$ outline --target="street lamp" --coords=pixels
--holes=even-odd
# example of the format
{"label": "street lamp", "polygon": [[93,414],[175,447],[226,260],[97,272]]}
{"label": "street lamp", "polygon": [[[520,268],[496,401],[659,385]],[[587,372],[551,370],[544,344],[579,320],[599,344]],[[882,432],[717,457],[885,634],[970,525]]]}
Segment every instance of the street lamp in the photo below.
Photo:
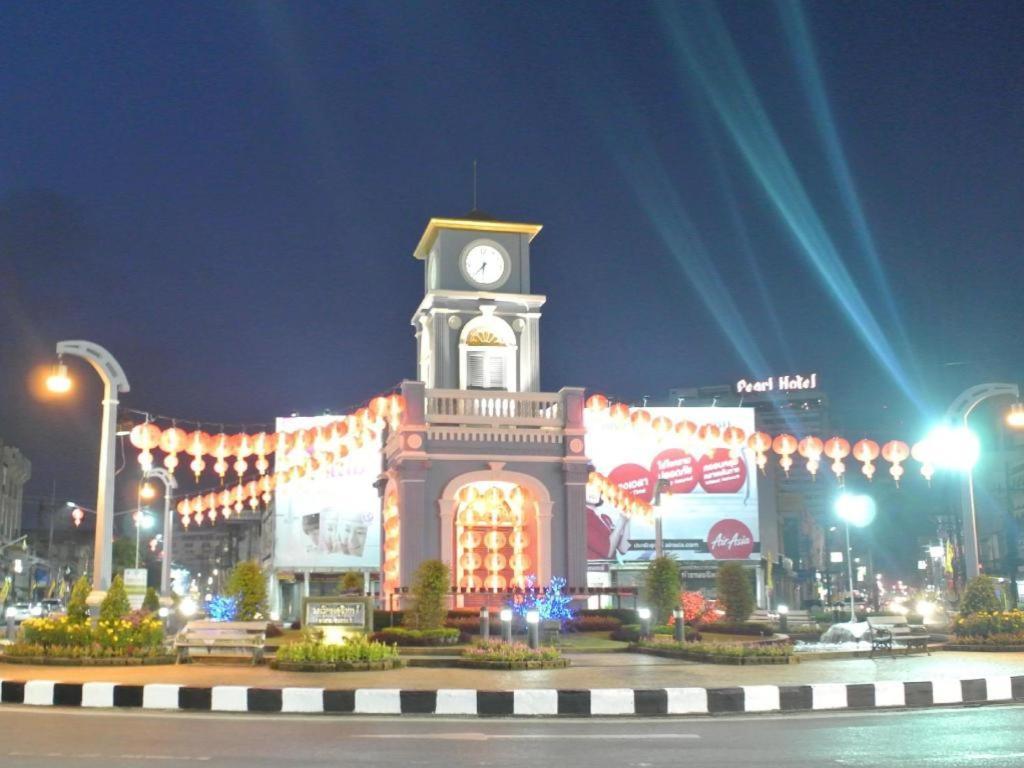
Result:
{"label": "street lamp", "polygon": [[864,527],[870,524],[875,516],[876,510],[874,502],[869,496],[844,492],[837,499],[835,503],[835,510],[838,517],[845,522],[846,552],[850,598],[850,622],[854,623],[856,619],[854,595],[853,566],[852,550],[850,542],[850,525],[857,527]]}
{"label": "street lamp", "polygon": [[[954,426],[943,432],[933,433],[934,437],[948,441],[929,444],[929,451],[939,451],[943,458],[957,457],[961,459],[952,466],[964,472],[961,484],[961,506],[966,580],[970,580],[980,574],[972,468],[980,447],[968,440],[968,417],[979,404],[993,397],[1007,396],[1020,399],[1019,385],[1004,383],[989,383],[968,388],[956,398],[947,411],[947,419]],[[1024,405],[1018,402],[1012,405],[1005,422],[1012,427],[1024,426]]]}
{"label": "street lamp", "polygon": [[64,355],[83,358],[90,363],[103,382],[104,390],[102,405],[101,440],[98,476],[93,576],[93,592],[104,592],[110,584],[111,572],[111,555],[113,532],[113,510],[115,475],[115,446],[118,394],[129,392],[130,385],[121,367],[114,357],[100,345],[82,340],[60,341],[56,346],[58,362],[47,381],[47,387],[51,392],[64,393],[70,390],[72,384],[62,359]]}
{"label": "street lamp", "polygon": [[663,496],[667,497],[671,496],[670,485],[670,481],[666,478],[658,478],[656,483],[653,502],[655,523],[655,557],[658,558],[662,557],[664,553],[661,502]]}
{"label": "street lamp", "polygon": [[[165,491],[164,498],[163,538],[164,544],[163,559],[161,565],[161,595],[168,598],[171,594],[171,587],[170,574],[173,532],[174,528],[171,507],[173,491],[177,489],[177,483],[173,474],[163,468],[152,467],[145,474],[145,478],[154,477],[163,482]],[[148,487],[156,492],[151,484],[147,483],[142,487]]]}

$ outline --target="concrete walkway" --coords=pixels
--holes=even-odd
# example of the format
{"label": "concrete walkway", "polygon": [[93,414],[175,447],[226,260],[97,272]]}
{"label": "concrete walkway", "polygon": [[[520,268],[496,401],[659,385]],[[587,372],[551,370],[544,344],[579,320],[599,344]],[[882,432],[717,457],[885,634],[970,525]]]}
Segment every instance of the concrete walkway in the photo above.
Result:
{"label": "concrete walkway", "polygon": [[128,667],[65,667],[0,664],[0,680],[47,680],[72,683],[97,681],[130,684],[168,683],[190,686],[237,685],[251,687],[379,688],[413,690],[434,690],[442,687],[487,690],[538,689],[651,688],[697,687],[710,688],[757,685],[807,685],[819,683],[863,683],[1024,675],[1024,653],[935,652],[930,656],[923,655],[834,660],[804,660],[800,664],[739,666],[702,664],[627,653],[570,655],[571,668],[514,672],[486,670],[420,668],[414,667],[384,672],[312,673],[278,672],[267,667],[212,665],[207,664]]}

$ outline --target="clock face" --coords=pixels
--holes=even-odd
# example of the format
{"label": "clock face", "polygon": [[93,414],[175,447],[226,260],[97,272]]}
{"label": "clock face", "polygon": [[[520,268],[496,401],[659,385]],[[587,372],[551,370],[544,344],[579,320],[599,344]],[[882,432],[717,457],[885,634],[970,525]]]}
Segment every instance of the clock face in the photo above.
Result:
{"label": "clock face", "polygon": [[491,286],[501,281],[505,275],[507,267],[505,255],[495,247],[487,244],[481,244],[473,247],[465,254],[463,264],[464,272],[471,282],[481,286]]}

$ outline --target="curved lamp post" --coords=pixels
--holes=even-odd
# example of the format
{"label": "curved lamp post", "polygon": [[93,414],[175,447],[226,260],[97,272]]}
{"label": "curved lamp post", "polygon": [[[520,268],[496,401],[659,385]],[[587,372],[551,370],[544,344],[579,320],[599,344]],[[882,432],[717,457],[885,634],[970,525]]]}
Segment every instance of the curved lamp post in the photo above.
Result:
{"label": "curved lamp post", "polygon": [[173,529],[174,529],[171,511],[171,506],[173,495],[173,491],[177,489],[177,483],[173,475],[163,468],[153,467],[144,474],[146,478],[155,477],[163,483],[165,491],[164,498],[163,545],[163,557],[161,565],[161,595],[165,597],[170,596],[170,575]]}
{"label": "curved lamp post", "polygon": [[[980,574],[975,502],[974,495],[972,466],[974,462],[969,459],[962,464],[963,474],[961,489],[962,533],[964,545],[965,565],[965,574],[968,581]],[[968,424],[968,417],[979,404],[988,399],[1001,396],[1007,396],[1020,399],[1019,385],[1006,383],[989,383],[968,388],[956,398],[947,411],[948,420],[966,432]],[[1009,417],[1006,422],[1011,426],[1017,426]]]}
{"label": "curved lamp post", "polygon": [[103,592],[109,587],[111,576],[111,555],[113,531],[113,508],[115,477],[115,446],[118,394],[127,393],[130,389],[129,383],[120,365],[112,355],[101,346],[92,342],[79,340],[57,342],[56,351],[59,361],[53,373],[47,380],[47,386],[51,391],[59,393],[69,391],[71,384],[63,360],[63,356],[80,357],[90,363],[104,384],[104,393],[102,404],[101,436],[97,496],[97,519],[95,537],[92,585],[94,592]]}

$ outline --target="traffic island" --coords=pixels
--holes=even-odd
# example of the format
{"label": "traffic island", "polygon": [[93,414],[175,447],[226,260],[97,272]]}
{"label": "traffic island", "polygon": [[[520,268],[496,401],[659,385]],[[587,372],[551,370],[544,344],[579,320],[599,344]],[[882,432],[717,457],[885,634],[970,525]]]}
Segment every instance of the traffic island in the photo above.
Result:
{"label": "traffic island", "polygon": [[173,665],[177,658],[173,655],[162,655],[142,657],[59,657],[37,656],[12,656],[5,654],[0,654],[0,663],[15,665],[30,665],[72,667],[103,667],[157,665]]}
{"label": "traffic island", "polygon": [[785,644],[760,645],[754,644],[731,644],[662,641],[657,640],[639,642],[630,646],[630,651],[667,658],[714,664],[744,665],[791,664],[799,663],[799,659],[794,656],[792,646]]}
{"label": "traffic island", "polygon": [[392,670],[402,667],[404,662],[396,657],[377,661],[327,662],[301,661],[280,661],[276,659],[270,661],[269,665],[272,669],[287,672],[359,672]]}

